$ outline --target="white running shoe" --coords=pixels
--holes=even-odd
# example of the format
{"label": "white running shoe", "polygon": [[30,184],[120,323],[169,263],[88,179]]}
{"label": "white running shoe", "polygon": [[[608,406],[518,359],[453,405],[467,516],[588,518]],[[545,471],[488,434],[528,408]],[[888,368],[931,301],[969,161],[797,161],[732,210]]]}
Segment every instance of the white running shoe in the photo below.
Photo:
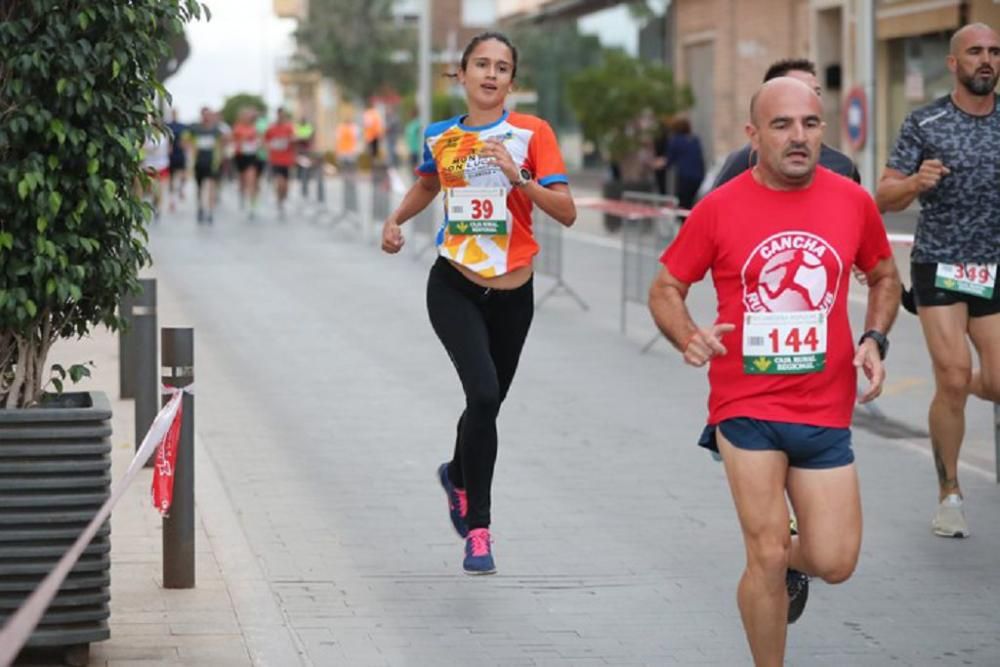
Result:
{"label": "white running shoe", "polygon": [[949,494],[939,505],[932,523],[933,532],[938,536],[960,538],[967,537],[970,535],[962,507],[963,503],[961,496],[954,494]]}

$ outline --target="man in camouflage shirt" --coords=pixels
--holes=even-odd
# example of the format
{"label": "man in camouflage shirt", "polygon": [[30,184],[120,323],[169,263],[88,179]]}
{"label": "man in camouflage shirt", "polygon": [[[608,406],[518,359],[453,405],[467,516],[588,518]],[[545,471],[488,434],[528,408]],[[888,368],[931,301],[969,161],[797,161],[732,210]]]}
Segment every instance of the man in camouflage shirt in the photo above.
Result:
{"label": "man in camouflage shirt", "polygon": [[[882,212],[903,210],[919,197],[921,208],[911,256],[911,278],[914,299],[932,361],[936,388],[929,412],[929,427],[939,482],[939,506],[932,522],[933,533],[947,537],[968,537],[969,531],[962,507],[963,498],[956,473],[965,424],[964,410],[969,393],[988,401],[1000,401],[1000,291],[996,283],[1000,246],[1000,115],[995,90],[1000,74],[1000,37],[989,25],[976,23],[961,28],[952,37],[947,64],[955,79],[953,92],[909,114],[901,128],[899,138],[877,187],[876,200]],[[973,371],[969,338],[979,354],[979,370]]]}

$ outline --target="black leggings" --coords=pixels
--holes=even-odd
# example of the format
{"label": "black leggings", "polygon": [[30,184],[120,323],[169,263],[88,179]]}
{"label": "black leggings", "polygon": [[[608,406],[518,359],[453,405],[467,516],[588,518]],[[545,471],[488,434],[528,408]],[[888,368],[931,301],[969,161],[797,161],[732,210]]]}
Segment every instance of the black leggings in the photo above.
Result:
{"label": "black leggings", "polygon": [[510,290],[491,290],[472,283],[446,260],[439,257],[430,272],[427,289],[427,303],[431,324],[456,367],[466,398],[465,409],[458,422],[454,455],[448,469],[449,478],[456,487],[466,489],[469,503],[467,522],[470,529],[490,526],[491,487],[497,452],[496,418],[513,378],[534,311],[532,279],[520,287]]}

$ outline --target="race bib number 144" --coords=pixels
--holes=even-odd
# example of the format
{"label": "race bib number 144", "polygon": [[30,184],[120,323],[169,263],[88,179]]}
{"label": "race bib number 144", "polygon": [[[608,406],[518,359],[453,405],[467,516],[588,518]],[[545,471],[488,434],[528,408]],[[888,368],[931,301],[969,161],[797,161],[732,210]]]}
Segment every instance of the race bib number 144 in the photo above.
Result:
{"label": "race bib number 144", "polygon": [[745,313],[743,333],[743,360],[744,372],[748,374],[800,374],[820,372],[824,369],[827,349],[827,317],[824,311],[801,311],[803,312]]}

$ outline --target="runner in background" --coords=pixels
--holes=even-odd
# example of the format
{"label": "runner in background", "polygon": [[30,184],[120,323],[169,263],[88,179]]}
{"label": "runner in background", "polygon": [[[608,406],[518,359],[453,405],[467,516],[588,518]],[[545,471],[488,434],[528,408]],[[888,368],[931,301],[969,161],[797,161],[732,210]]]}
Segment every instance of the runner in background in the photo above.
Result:
{"label": "runner in background", "polygon": [[160,219],[163,196],[164,191],[169,183],[170,173],[170,138],[156,128],[151,128],[151,132],[147,137],[143,147],[142,169],[146,172],[150,179],[142,194],[152,202],[154,222]]}
{"label": "runner in background", "polygon": [[[934,370],[935,392],[929,408],[928,421],[939,485],[938,504],[931,523],[933,534],[944,537],[968,537],[969,532],[958,474],[959,455],[965,431],[965,407],[970,394],[987,401],[1000,402],[1000,292],[996,280],[1000,251],[1000,109],[995,91],[1000,75],[1000,39],[993,28],[981,23],[964,26],[953,35],[946,64],[954,79],[952,92],[913,112],[905,120],[876,191],[876,199],[882,211],[902,211],[918,198],[921,206],[911,253],[911,290]],[[979,357],[979,370],[973,371],[970,339]]]}
{"label": "runner in background", "polygon": [[179,111],[174,107],[171,112],[172,120],[167,125],[170,131],[169,201],[168,207],[172,213],[175,209],[175,197],[183,201],[187,178],[187,156],[183,139],[188,127],[179,121]]}
{"label": "runner in background", "polygon": [[[234,180],[238,180],[238,176],[235,165],[235,159],[236,147],[233,138],[233,132],[232,128],[221,116],[221,112],[215,112],[216,114],[218,125],[223,135],[223,150],[220,158],[218,186],[220,186],[224,183],[230,183]],[[216,197],[218,199],[219,187],[216,187]]]}
{"label": "runner in background", "polygon": [[351,173],[355,170],[360,152],[360,131],[356,123],[348,117],[344,117],[337,126],[335,132],[335,154],[338,170],[344,172]]}
{"label": "runner in background", "polygon": [[469,574],[490,574],[496,571],[491,538],[491,491],[498,446],[497,425],[498,412],[509,390],[533,316],[533,258],[539,249],[532,232],[532,210],[535,205],[565,227],[574,224],[576,213],[558,143],[550,125],[537,117],[508,111],[504,104],[514,84],[518,61],[516,49],[503,33],[487,32],[475,36],[463,52],[457,77],[466,94],[469,113],[430,125],[425,134],[424,162],[417,169],[418,179],[383,225],[382,248],[387,253],[399,253],[404,242],[400,226],[426,208],[444,187],[446,219],[436,238],[439,256],[430,273],[427,288],[427,305],[431,323],[454,365],[465,396],[452,459],[438,468],[438,479],[446,493],[452,525],[465,542],[464,571]]}
{"label": "runner in background", "polygon": [[212,224],[218,196],[217,192],[219,173],[226,142],[226,136],[221,126],[218,114],[205,107],[201,111],[201,121],[189,127],[186,135],[188,145],[194,156],[194,174],[197,190],[197,223]]}
{"label": "runner in background", "polygon": [[268,160],[276,188],[278,210],[279,218],[283,220],[285,216],[285,203],[288,193],[290,171],[296,160],[295,128],[284,108],[278,108],[276,122],[267,129],[265,135],[265,142],[268,152]]}
{"label": "runner in background", "polygon": [[269,150],[263,138],[271,124],[268,120],[265,113],[261,112],[256,116],[255,127],[257,134],[261,139],[257,153],[258,169],[258,187],[261,187],[260,183],[267,183],[271,177],[270,166],[268,160]]}
{"label": "runner in background", "polygon": [[254,219],[256,209],[258,192],[258,179],[260,171],[260,162],[257,154],[261,144],[261,138],[257,131],[256,124],[257,111],[251,107],[245,107],[240,111],[237,122],[233,127],[232,140],[235,146],[235,165],[240,178],[239,189],[239,199],[241,209],[248,204],[249,208],[249,218]]}
{"label": "runner in background", "polygon": [[[296,153],[296,175],[300,182],[303,199],[308,195],[308,184],[315,169],[322,170],[322,156],[313,156],[313,145],[315,133],[315,129],[306,117],[301,117],[294,125],[295,138],[294,145]],[[321,178],[323,174],[317,173],[317,178]],[[314,164],[314,159],[318,160],[318,164]]]}
{"label": "runner in background", "polygon": [[415,108],[411,113],[411,118],[406,125],[404,129],[404,136],[408,154],[408,158],[411,168],[415,170],[420,162],[423,143],[422,137],[423,131],[418,112]]}

